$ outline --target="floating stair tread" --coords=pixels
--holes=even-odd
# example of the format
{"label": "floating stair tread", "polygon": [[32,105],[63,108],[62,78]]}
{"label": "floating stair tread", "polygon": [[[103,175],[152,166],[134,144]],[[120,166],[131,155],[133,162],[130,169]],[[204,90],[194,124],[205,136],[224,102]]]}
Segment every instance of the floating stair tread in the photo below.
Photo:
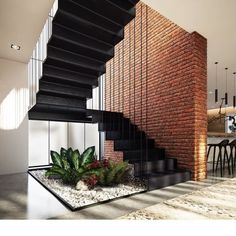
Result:
{"label": "floating stair tread", "polygon": [[63,0],[59,0],[59,6],[58,4],[59,9],[60,9],[69,13],[73,15],[74,17],[82,19],[86,21],[87,22],[101,26],[105,29],[111,32],[115,33],[121,30],[122,30],[122,25],[118,24],[110,19],[99,13],[91,10],[91,9],[84,6],[83,1],[73,1],[69,0],[65,1]]}
{"label": "floating stair tread", "polygon": [[92,122],[91,118],[81,117],[77,115],[78,116],[76,116],[72,114],[59,113],[41,112],[34,112],[30,111],[29,110],[28,115],[29,120],[34,120],[49,121],[66,122],[84,123],[92,123]]}
{"label": "floating stair tread", "polygon": [[66,50],[61,49],[56,47],[48,46],[48,53],[47,57],[62,61],[66,63],[72,64],[76,66],[80,66],[93,70],[100,72],[101,71],[105,72],[105,67],[104,62],[103,62],[86,57]]}
{"label": "floating stair tread", "polygon": [[90,48],[92,48],[95,50],[105,53],[110,53],[114,52],[114,47],[113,45],[102,41],[98,39],[84,34],[75,30],[64,25],[58,24],[54,22],[53,21],[52,30],[52,36],[55,36],[64,38],[71,41],[76,42],[79,44],[85,45]]}
{"label": "floating stair tread", "polygon": [[53,22],[72,28],[72,29],[81,33],[100,40],[101,41],[103,41],[112,45],[114,45],[121,41],[124,37],[124,29],[121,29],[121,30],[117,32],[113,32],[106,29],[101,26],[97,25],[94,23],[89,22],[83,19],[62,10],[58,10],[54,18]]}
{"label": "floating stair tread", "polygon": [[149,191],[152,190],[166,187],[191,180],[191,174],[189,171],[181,170],[174,170],[176,171],[159,172],[146,175],[141,175],[141,177],[147,179],[148,183],[148,189]]}
{"label": "floating stair tread", "polygon": [[185,173],[183,174],[187,173],[190,174],[190,171],[185,170],[181,169],[175,169],[177,170],[170,171],[166,171],[160,172],[160,171],[149,173],[151,174],[142,175],[149,178],[156,177],[161,177],[169,175],[169,176],[172,175],[180,174]]}
{"label": "floating stair tread", "polygon": [[82,43],[81,44],[78,40],[77,42],[67,38],[56,35],[53,35],[48,45],[56,47],[84,56],[88,56],[91,58],[104,62],[104,63],[109,60],[114,56],[114,51],[111,50],[107,52],[102,51],[93,47],[91,47]]}
{"label": "floating stair tread", "polygon": [[87,109],[83,108],[75,107],[70,107],[61,105],[57,105],[41,104],[37,104],[31,108],[30,111],[41,112],[48,112],[50,110],[52,112],[61,113],[63,112],[68,113],[73,113],[78,114],[78,113],[82,114],[82,113],[86,115],[87,117]]}
{"label": "floating stair tread", "polygon": [[84,88],[60,84],[58,83],[47,82],[40,80],[39,83],[39,93],[42,93],[50,95],[56,95],[72,97],[83,98],[92,98],[92,88]]}
{"label": "floating stair tread", "polygon": [[88,117],[85,109],[80,108],[76,107],[71,107],[58,105],[40,104],[36,104],[29,110],[28,115],[29,119],[32,120],[43,120],[60,121],[67,122],[65,121],[71,122],[88,123],[92,123],[92,121],[91,117]]}
{"label": "floating stair tread", "polygon": [[[131,2],[122,0],[110,1],[107,0],[101,1],[87,0],[85,1],[80,1],[79,3],[85,7],[115,22],[124,26],[132,20],[135,16],[135,10],[134,6]],[[78,0],[73,0],[74,2],[78,2]]]}
{"label": "floating stair tread", "polygon": [[105,72],[103,69],[99,71],[98,68],[95,68],[88,65],[88,64],[76,62],[72,64],[70,60],[66,61],[62,59],[55,57],[47,57],[47,58],[44,62],[43,67],[44,65],[49,66],[53,66],[62,67],[62,68],[67,70],[84,74],[92,76],[96,76],[97,78],[101,75],[105,73]]}
{"label": "floating stair tread", "polygon": [[97,76],[93,76],[86,74],[80,73],[75,71],[63,69],[55,66],[44,64],[43,69],[43,77],[40,79],[51,82],[55,82],[59,81],[65,84],[69,84],[79,86],[84,86],[88,88],[89,88],[92,86],[96,86],[98,85]]}
{"label": "floating stair tread", "polygon": [[113,4],[117,7],[118,7],[125,10],[133,9],[136,4],[137,3],[132,3],[134,2],[127,0],[129,1],[119,0],[106,0]]}
{"label": "floating stair tread", "polygon": [[146,144],[145,140],[141,142],[142,141],[138,139],[136,140],[115,140],[114,143],[114,150],[117,151],[123,151],[135,149],[137,150],[138,149],[144,150],[146,148],[154,148],[155,142],[154,144],[154,140],[148,139],[148,143],[147,147]]}
{"label": "floating stair tread", "polygon": [[86,99],[84,98],[66,98],[62,96],[62,97],[58,95],[56,96],[45,95],[43,94],[37,93],[36,98],[36,102],[40,104],[57,105],[59,106],[60,105],[71,107],[75,107],[84,108],[85,110],[86,106]]}

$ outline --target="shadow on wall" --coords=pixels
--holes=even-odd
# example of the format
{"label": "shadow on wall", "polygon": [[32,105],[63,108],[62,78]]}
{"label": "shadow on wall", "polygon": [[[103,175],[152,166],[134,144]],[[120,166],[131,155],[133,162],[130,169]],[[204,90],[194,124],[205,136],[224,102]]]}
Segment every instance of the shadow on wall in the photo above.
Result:
{"label": "shadow on wall", "polygon": [[13,130],[18,129],[21,124],[23,121],[27,113],[28,109],[28,89],[26,88],[15,88],[10,91],[2,101],[0,105],[0,129],[5,130]]}

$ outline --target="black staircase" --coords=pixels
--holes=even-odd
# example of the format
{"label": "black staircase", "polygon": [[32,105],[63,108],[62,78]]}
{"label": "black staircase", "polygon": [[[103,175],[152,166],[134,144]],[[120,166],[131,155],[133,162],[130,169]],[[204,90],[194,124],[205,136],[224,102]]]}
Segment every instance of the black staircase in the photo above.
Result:
{"label": "black staircase", "polygon": [[52,35],[47,46],[47,57],[43,63],[43,74],[39,82],[39,90],[36,96],[36,103],[28,112],[29,119],[34,120],[43,120],[73,122],[90,123],[99,123],[99,131],[105,132],[106,140],[114,140],[114,150],[124,152],[124,159],[135,165],[135,176],[146,177],[148,181],[149,189],[159,188],[185,181],[190,179],[190,172],[178,170],[176,159],[170,158],[165,158],[165,150],[160,148],[155,148],[155,143],[153,139],[148,139],[146,134],[135,125],[131,123],[129,119],[124,117],[122,113],[90,110],[86,109],[86,100],[92,98],[92,89],[98,86],[98,77],[105,73],[106,69],[106,62],[114,56],[114,46],[122,40],[124,36],[124,28],[135,16],[135,6],[138,0],[59,0],[58,10],[52,22]]}
{"label": "black staircase", "polygon": [[147,180],[147,186],[149,190],[151,190],[168,186],[187,181],[191,179],[190,172],[179,168],[178,167],[177,158],[166,158],[165,153],[165,149],[155,147],[155,143],[153,139],[148,138],[145,132],[141,131],[137,126],[131,123],[130,119],[124,117],[122,113],[109,112],[105,111],[101,111],[93,115],[93,121],[98,122],[99,126],[99,131],[105,132],[105,136],[106,140],[114,140],[114,151],[122,151],[124,160],[128,161],[129,163],[134,165],[134,173],[136,177],[139,177]]}

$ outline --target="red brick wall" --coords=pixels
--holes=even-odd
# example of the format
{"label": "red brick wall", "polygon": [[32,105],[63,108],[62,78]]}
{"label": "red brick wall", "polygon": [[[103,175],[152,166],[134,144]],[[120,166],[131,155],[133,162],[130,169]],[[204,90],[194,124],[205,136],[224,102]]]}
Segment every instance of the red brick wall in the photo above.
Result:
{"label": "red brick wall", "polygon": [[[177,157],[179,166],[191,170],[195,181],[206,177],[206,154],[207,120],[207,40],[196,32],[190,33],[187,32],[144,4],[139,3],[137,7],[135,20],[125,27],[125,39],[115,47],[115,57],[107,63],[106,84],[106,110],[117,111],[123,112],[125,116],[129,118],[143,130],[147,133],[149,138],[154,138],[156,147],[165,147],[167,157]],[[105,157],[117,160],[123,160],[122,152],[113,152],[113,141],[105,141]]]}

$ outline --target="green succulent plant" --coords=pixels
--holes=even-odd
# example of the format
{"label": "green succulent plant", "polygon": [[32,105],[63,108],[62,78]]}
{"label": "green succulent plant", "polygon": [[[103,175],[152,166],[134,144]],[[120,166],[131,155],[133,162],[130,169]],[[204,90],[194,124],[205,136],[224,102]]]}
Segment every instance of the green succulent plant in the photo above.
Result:
{"label": "green succulent plant", "polygon": [[56,176],[62,179],[64,183],[69,184],[76,184],[83,176],[87,170],[87,166],[91,163],[95,161],[95,148],[94,146],[87,148],[80,156],[80,152],[76,149],[75,151],[71,148],[67,149],[61,148],[60,153],[60,154],[54,151],[51,151],[52,166],[51,168],[47,170],[46,175],[47,177],[52,176],[52,177]]}

